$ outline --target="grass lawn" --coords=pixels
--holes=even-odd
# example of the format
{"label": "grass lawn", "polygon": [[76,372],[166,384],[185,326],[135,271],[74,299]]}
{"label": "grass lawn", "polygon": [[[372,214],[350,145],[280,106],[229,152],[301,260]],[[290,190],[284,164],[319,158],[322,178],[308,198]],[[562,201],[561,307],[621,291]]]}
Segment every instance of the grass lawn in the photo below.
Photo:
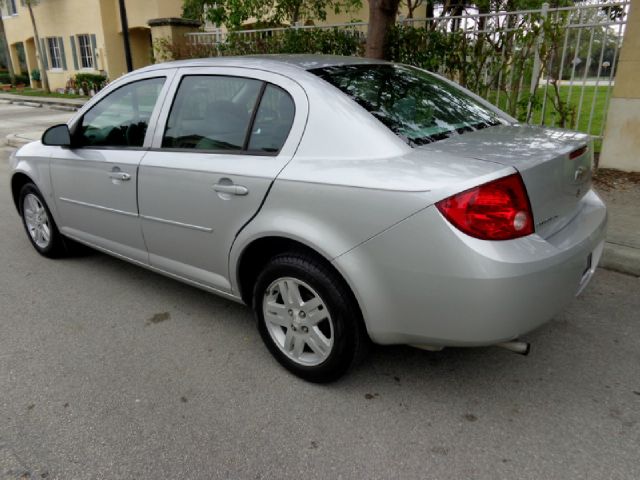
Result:
{"label": "grass lawn", "polygon": [[88,97],[79,95],[69,94],[64,94],[56,92],[46,93],[42,90],[38,89],[33,89],[28,87],[20,90],[14,88],[10,90],[6,91],[2,90],[0,93],[5,93],[28,96],[41,97],[58,98],[81,99],[88,99]]}
{"label": "grass lawn", "polygon": [[[572,109],[572,114],[568,115],[569,121],[565,124],[565,128],[573,129],[596,136],[602,135],[603,124],[607,108],[606,101],[610,86],[587,86],[583,87],[574,85],[571,91],[568,85],[559,86],[559,93],[562,101],[568,101]],[[549,126],[559,126],[559,116],[553,105],[553,101],[556,97],[555,89],[550,84],[547,91],[547,99],[543,124]],[[542,109],[542,103],[545,93],[544,84],[536,93],[539,105],[532,114],[531,123],[538,125],[543,118]],[[499,108],[506,108],[506,96],[501,95]],[[601,146],[601,140],[595,140],[595,151],[599,153]],[[589,119],[593,103],[593,117],[589,127]],[[526,112],[519,112],[522,119]]]}

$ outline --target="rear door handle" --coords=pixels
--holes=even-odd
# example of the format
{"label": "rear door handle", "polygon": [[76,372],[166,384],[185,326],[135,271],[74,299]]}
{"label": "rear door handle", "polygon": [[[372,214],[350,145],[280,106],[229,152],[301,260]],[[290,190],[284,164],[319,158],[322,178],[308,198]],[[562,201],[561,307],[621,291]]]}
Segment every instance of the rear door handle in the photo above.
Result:
{"label": "rear door handle", "polygon": [[124,181],[127,181],[131,179],[131,175],[125,172],[111,172],[109,176],[112,179]]}
{"label": "rear door handle", "polygon": [[243,196],[248,194],[249,190],[245,186],[232,184],[216,184],[212,186],[214,190],[219,193],[224,193],[234,195]]}

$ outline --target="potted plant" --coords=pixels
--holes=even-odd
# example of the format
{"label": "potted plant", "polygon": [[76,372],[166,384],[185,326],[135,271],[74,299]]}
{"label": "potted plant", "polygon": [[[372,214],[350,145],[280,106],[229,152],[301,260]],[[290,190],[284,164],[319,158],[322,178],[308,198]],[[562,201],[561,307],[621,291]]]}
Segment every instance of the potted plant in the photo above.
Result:
{"label": "potted plant", "polygon": [[77,94],[77,88],[76,81],[74,77],[72,77],[67,81],[65,93],[74,95]]}
{"label": "potted plant", "polygon": [[76,87],[80,89],[79,94],[84,95],[94,96],[107,82],[107,78],[103,75],[94,74],[88,73],[78,73],[75,77],[75,81]]}
{"label": "potted plant", "polygon": [[34,88],[41,88],[41,75],[39,70],[34,68],[31,72],[31,76],[32,84]]}

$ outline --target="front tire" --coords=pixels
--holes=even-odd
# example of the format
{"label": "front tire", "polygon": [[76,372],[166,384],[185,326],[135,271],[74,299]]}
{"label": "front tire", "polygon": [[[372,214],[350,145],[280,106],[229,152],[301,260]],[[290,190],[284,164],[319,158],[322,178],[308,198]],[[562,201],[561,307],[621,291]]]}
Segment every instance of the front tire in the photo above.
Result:
{"label": "front tire", "polygon": [[290,253],[276,256],[266,266],[258,278],[254,289],[253,306],[258,322],[258,328],[265,344],[280,364],[299,377],[312,382],[330,382],[342,376],[362,354],[367,343],[366,336],[358,307],[343,279],[334,271],[312,256],[300,253]]}
{"label": "front tire", "polygon": [[22,218],[22,222],[28,237],[36,251],[42,255],[49,258],[57,258],[66,254],[64,240],[57,227],[49,209],[42,195],[36,186],[32,183],[27,183],[21,189],[19,195],[19,200],[20,214]]}

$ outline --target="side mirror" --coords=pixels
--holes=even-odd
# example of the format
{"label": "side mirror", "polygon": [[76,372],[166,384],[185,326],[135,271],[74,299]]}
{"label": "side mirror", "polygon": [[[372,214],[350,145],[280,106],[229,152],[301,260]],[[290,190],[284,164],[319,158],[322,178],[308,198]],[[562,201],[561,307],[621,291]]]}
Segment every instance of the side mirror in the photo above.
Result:
{"label": "side mirror", "polygon": [[71,137],[69,129],[66,124],[59,124],[51,127],[45,131],[42,137],[42,144],[49,146],[71,147]]}

